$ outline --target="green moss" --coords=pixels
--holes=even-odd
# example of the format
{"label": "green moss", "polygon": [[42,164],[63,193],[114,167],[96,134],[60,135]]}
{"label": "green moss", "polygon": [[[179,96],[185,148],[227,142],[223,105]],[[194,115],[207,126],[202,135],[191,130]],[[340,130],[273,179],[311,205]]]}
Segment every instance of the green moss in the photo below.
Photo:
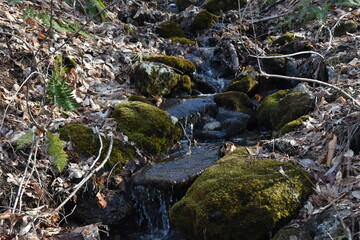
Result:
{"label": "green moss", "polygon": [[[60,139],[67,141],[72,141],[75,147],[75,151],[82,157],[88,158],[92,156],[97,156],[100,148],[100,142],[97,136],[93,134],[92,130],[88,127],[83,125],[74,123],[71,123],[66,125],[59,130],[60,135]],[[121,142],[115,138],[113,145],[112,151],[110,157],[110,159],[108,163],[111,167],[119,162],[117,170],[123,169],[122,168],[127,161],[134,159],[136,154],[136,150],[131,146]],[[103,148],[102,152],[101,159],[105,158],[109,145],[109,139],[102,137],[103,144]]]}
{"label": "green moss", "polygon": [[261,103],[258,108],[258,112],[257,117],[258,120],[261,125],[271,129],[273,128],[273,125],[271,121],[272,115],[279,102],[290,90],[281,90],[279,91],[266,97]]}
{"label": "green moss", "polygon": [[282,99],[280,100],[278,105],[275,109],[272,115],[272,123],[275,130],[281,129],[285,124],[298,118],[309,113],[313,106],[313,100],[307,93],[303,93],[299,91],[295,91],[287,95]]}
{"label": "green moss", "polygon": [[337,36],[341,36],[346,34],[346,32],[353,33],[357,31],[359,25],[358,24],[356,21],[351,20],[349,21],[343,22],[336,26],[336,28],[334,30],[334,35]]}
{"label": "green moss", "polygon": [[286,54],[288,54],[303,51],[309,51],[313,49],[313,47],[311,44],[304,42],[303,42],[299,40],[295,40],[297,41],[293,41],[287,44],[281,48],[281,53]]}
{"label": "green moss", "polygon": [[298,38],[295,34],[291,33],[287,33],[285,34],[284,34],[280,37],[275,40],[272,45],[283,45],[287,43],[289,43],[293,41],[298,40]]}
{"label": "green moss", "polygon": [[252,107],[253,105],[251,99],[244,93],[242,92],[231,91],[227,92],[219,93],[214,96],[214,100],[218,106],[225,108],[229,110],[236,111],[249,114],[252,114]]}
{"label": "green moss", "polygon": [[174,87],[178,84],[178,82],[182,80],[182,76],[174,72],[174,70],[170,67],[160,63],[146,62],[142,62],[136,66],[131,76],[130,80],[140,92],[146,96],[160,96],[169,95]]}
{"label": "green moss", "polygon": [[181,37],[171,37],[170,40],[171,38],[171,43],[174,44],[181,43],[179,44],[190,45],[195,45],[195,41],[193,41],[187,38]]}
{"label": "green moss", "polygon": [[167,21],[163,23],[162,23],[157,30],[157,34],[158,33],[160,37],[167,38],[177,37],[184,38],[185,36],[185,34],[183,30],[179,24],[175,22],[171,21]]}
{"label": "green moss", "polygon": [[212,27],[212,23],[215,22],[217,23],[219,21],[217,16],[205,10],[205,11],[200,12],[194,19],[190,27],[190,28],[193,33],[197,33],[201,31]]}
{"label": "green moss", "polygon": [[246,75],[239,80],[236,80],[231,83],[228,88],[229,91],[239,91],[245,93],[249,93],[254,87],[258,85],[258,82],[249,74]]}
{"label": "green moss", "polygon": [[274,137],[279,137],[285,134],[286,133],[290,132],[294,130],[302,125],[302,122],[306,121],[309,117],[309,115],[305,115],[300,117],[295,120],[289,122],[283,126],[280,130],[275,133]]}
{"label": "green moss", "polygon": [[118,123],[117,129],[127,135],[131,141],[134,141],[138,147],[152,154],[158,154],[164,151],[178,141],[182,136],[182,130],[178,125],[174,125],[169,116],[167,116],[166,112],[154,106],[140,102],[134,101],[136,102],[124,102],[119,104],[115,109],[113,116]]}
{"label": "green moss", "polygon": [[258,108],[257,118],[260,124],[268,128],[277,130],[281,129],[284,125],[304,115],[309,113],[312,108],[313,99],[306,93],[304,93],[297,91],[290,93],[289,94],[289,90],[281,90],[265,98]]}
{"label": "green moss", "polygon": [[[221,11],[236,10],[239,8],[239,1],[235,0],[208,0],[204,6],[202,7],[208,10],[210,12],[214,14],[219,14],[221,9]],[[245,0],[240,0],[240,7],[244,7],[247,3],[247,1]]]}
{"label": "green moss", "polygon": [[153,105],[155,105],[154,98],[147,98],[143,96],[136,95],[132,95],[126,100],[131,101],[137,101]]}
{"label": "green moss", "polygon": [[[228,240],[233,239],[245,239],[254,240],[265,239],[270,231],[278,224],[294,215],[301,205],[297,202],[306,199],[311,192],[311,186],[306,172],[289,163],[282,163],[269,159],[253,159],[239,156],[235,153],[224,156],[214,165],[204,171],[188,190],[184,198],[175,204],[170,211],[170,219],[176,229],[183,233],[188,239]],[[278,171],[281,167],[290,178],[289,180]],[[298,195],[299,199],[295,198],[294,194]]]}
{"label": "green moss", "polygon": [[135,31],[133,26],[127,24],[126,23],[123,27],[127,34],[134,35]]}
{"label": "green moss", "polygon": [[148,61],[166,64],[167,65],[175,69],[180,71],[183,74],[187,74],[189,75],[196,71],[196,66],[191,62],[187,60],[178,57],[163,55],[150,55],[148,56],[144,56],[143,59]]}

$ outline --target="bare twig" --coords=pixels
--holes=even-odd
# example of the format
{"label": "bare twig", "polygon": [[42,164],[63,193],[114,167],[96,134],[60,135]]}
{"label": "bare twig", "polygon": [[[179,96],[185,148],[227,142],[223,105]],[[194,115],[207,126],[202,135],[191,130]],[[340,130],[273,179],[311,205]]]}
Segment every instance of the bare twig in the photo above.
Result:
{"label": "bare twig", "polygon": [[100,165],[96,168],[90,171],[88,175],[81,180],[79,184],[76,185],[72,193],[52,212],[57,212],[72,198],[87,181],[106,164],[110,158],[110,155],[112,151],[113,143],[113,135],[114,134],[110,133],[110,141],[108,150],[107,154],[105,158]]}
{"label": "bare twig", "polygon": [[279,58],[290,57],[299,55],[310,54],[315,54],[319,56],[323,59],[324,59],[324,56],[321,54],[317,52],[313,51],[300,51],[302,52],[298,52],[290,54],[279,55],[263,56],[249,55],[252,57],[258,58],[261,59],[268,59]]}
{"label": "bare twig", "polygon": [[[23,191],[23,187],[24,183],[30,163],[32,159],[34,152],[38,151],[37,150],[38,144],[39,139],[35,137],[37,136],[34,133],[33,137],[37,139],[33,139],[34,144],[33,145],[31,149],[23,175],[23,176],[19,185],[19,189],[18,190],[17,195],[13,204],[11,211],[11,213],[15,213],[15,211],[17,207],[17,205],[21,198]],[[21,207],[19,208],[20,210],[18,211],[21,211]],[[34,148],[33,146],[35,146],[35,150]]]}
{"label": "bare twig", "polygon": [[263,77],[272,78],[276,78],[288,80],[292,80],[304,82],[310,82],[315,83],[329,87],[334,89],[338,91],[344,95],[346,97],[351,100],[356,107],[360,108],[360,103],[354,98],[349,94],[340,88],[332,84],[330,84],[326,82],[321,82],[323,81],[308,78],[292,77],[288,76],[273,74],[269,74],[262,71],[259,75],[259,76]]}

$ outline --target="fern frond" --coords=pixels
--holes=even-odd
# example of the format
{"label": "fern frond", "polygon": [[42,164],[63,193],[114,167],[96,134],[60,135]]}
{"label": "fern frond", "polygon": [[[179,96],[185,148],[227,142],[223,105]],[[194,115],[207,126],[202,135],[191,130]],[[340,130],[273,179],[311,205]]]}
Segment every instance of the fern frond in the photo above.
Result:
{"label": "fern frond", "polygon": [[53,157],[52,161],[59,171],[60,172],[64,171],[63,170],[66,166],[68,162],[68,156],[64,150],[62,145],[66,142],[59,139],[59,134],[54,135],[50,132],[49,131],[47,135],[48,139],[47,143],[48,145],[48,153]]}
{"label": "fern frond", "polygon": [[28,144],[32,143],[34,134],[33,130],[32,129],[30,130],[26,133],[18,138],[17,141],[17,150],[19,150],[23,148],[26,144]]}
{"label": "fern frond", "polygon": [[74,97],[69,86],[67,84],[63,78],[62,78],[54,72],[53,71],[48,87],[48,94],[54,104],[56,104],[64,108],[64,109],[72,111],[79,107],[79,106]]}

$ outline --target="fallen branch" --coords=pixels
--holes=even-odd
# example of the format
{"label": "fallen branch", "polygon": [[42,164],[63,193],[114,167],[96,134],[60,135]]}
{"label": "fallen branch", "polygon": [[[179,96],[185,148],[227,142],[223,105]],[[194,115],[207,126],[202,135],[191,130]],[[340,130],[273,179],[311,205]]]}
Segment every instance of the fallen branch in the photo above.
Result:
{"label": "fallen branch", "polygon": [[88,175],[81,180],[80,183],[76,185],[72,193],[52,212],[57,212],[72,198],[87,181],[106,164],[110,158],[110,155],[112,151],[113,145],[113,135],[114,134],[110,133],[110,142],[107,154],[105,158],[99,166],[91,171]]}
{"label": "fallen branch", "polygon": [[254,57],[260,59],[268,59],[279,58],[290,57],[299,55],[308,54],[314,54],[319,56],[323,59],[325,59],[323,55],[317,52],[313,51],[300,51],[302,52],[298,52],[290,54],[279,55],[263,56],[249,55],[250,57]]}
{"label": "fallen branch", "polygon": [[315,83],[329,87],[334,89],[338,91],[344,95],[346,97],[351,100],[356,107],[360,108],[360,103],[354,98],[349,94],[340,88],[332,84],[330,84],[326,82],[321,82],[323,81],[308,78],[292,77],[288,76],[273,74],[268,74],[262,71],[261,72],[258,76],[269,78],[276,78],[288,80],[292,80],[304,82],[310,82]]}

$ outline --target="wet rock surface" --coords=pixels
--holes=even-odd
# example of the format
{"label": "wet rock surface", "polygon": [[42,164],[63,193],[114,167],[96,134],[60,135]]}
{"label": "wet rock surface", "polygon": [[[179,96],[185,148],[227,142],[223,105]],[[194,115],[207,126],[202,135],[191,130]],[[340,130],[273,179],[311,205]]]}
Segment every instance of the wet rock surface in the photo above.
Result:
{"label": "wet rock surface", "polygon": [[189,153],[182,156],[166,162],[158,163],[134,175],[132,179],[132,184],[139,185],[144,185],[157,188],[166,189],[173,188],[171,187],[187,186],[208,167],[214,164],[218,159],[217,150],[218,152],[218,146],[209,144],[199,144],[198,146],[194,146],[189,149]]}

